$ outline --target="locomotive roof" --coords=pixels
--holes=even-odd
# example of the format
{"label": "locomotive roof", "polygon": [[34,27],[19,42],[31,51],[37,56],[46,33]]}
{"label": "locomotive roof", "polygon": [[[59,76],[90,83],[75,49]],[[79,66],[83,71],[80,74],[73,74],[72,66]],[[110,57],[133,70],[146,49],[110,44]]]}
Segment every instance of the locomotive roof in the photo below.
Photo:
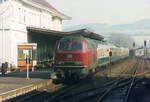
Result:
{"label": "locomotive roof", "polygon": [[90,39],[86,38],[80,35],[81,36],[74,35],[70,35],[72,36],[68,36],[61,39],[61,41],[65,41],[74,42],[92,42],[95,43]]}
{"label": "locomotive roof", "polygon": [[81,35],[83,36],[91,39],[100,40],[100,41],[104,39],[104,37],[103,36],[91,31],[87,29],[82,29],[80,30],[72,31],[65,34],[70,35],[78,35],[76,36]]}
{"label": "locomotive roof", "polygon": [[51,36],[57,38],[55,39],[59,39],[67,36],[75,35],[78,36],[82,36],[92,39],[99,40],[100,41],[104,39],[104,37],[98,34],[88,30],[89,29],[83,29],[72,31],[67,32],[59,31],[52,30],[48,29],[39,28],[31,27],[27,27],[28,32],[29,34],[32,33],[37,33],[51,37]]}

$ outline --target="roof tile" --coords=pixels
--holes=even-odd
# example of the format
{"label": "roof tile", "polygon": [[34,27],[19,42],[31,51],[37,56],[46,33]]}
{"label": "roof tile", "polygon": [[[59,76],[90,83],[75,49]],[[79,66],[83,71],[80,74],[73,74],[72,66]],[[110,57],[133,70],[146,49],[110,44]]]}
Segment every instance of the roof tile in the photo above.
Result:
{"label": "roof tile", "polygon": [[56,11],[58,11],[53,7],[45,0],[28,0],[34,2],[48,8],[53,10]]}
{"label": "roof tile", "polygon": [[48,1],[44,0],[29,0],[27,1],[33,2],[40,5],[45,7],[51,10],[52,10],[52,11],[67,17],[69,19],[71,18],[69,17],[64,14],[60,12],[51,5]]}

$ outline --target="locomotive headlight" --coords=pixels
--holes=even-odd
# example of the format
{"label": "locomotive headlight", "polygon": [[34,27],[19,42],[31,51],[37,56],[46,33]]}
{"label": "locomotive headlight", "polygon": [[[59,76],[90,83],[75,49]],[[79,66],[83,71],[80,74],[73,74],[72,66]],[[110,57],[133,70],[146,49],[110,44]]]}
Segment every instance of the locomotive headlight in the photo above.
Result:
{"label": "locomotive headlight", "polygon": [[75,62],[76,65],[82,65],[82,62],[80,61]]}

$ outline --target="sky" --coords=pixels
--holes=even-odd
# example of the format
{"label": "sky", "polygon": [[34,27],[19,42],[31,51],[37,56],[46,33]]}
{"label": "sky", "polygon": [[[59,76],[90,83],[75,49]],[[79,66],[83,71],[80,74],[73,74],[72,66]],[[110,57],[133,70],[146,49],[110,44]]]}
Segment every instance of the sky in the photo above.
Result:
{"label": "sky", "polygon": [[65,27],[75,25],[91,23],[105,23],[110,25],[123,24],[131,23],[142,19],[150,19],[150,0],[48,0],[52,6],[54,6],[56,9],[65,14],[68,16],[72,17],[72,20],[67,21],[63,21],[63,26]]}

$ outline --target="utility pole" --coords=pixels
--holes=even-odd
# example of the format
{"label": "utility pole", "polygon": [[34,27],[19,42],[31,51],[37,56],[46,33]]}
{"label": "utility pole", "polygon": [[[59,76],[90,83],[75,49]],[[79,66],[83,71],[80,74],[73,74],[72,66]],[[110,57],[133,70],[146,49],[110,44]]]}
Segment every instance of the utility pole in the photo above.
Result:
{"label": "utility pole", "polygon": [[135,48],[135,42],[133,42],[133,48]]}
{"label": "utility pole", "polygon": [[146,58],[146,43],[147,43],[145,39],[144,44],[144,58]]}
{"label": "utility pole", "polygon": [[3,38],[4,34],[4,18],[2,14],[2,63],[4,63],[4,36]]}
{"label": "utility pole", "polygon": [[[110,65],[111,63],[112,51],[110,51],[109,53],[109,57]],[[109,72],[111,78],[111,64],[110,66],[110,74]]]}

